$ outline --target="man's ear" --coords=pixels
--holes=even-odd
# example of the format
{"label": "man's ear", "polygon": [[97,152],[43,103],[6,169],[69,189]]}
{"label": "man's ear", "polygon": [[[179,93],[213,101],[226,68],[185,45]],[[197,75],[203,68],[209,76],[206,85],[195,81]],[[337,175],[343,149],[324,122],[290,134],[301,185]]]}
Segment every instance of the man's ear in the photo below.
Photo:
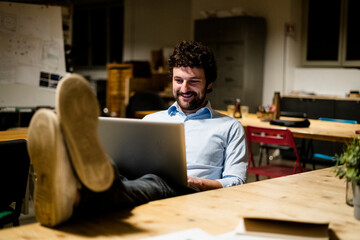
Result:
{"label": "man's ear", "polygon": [[212,91],[213,81],[212,83],[211,81],[211,83],[207,85],[207,93],[213,92]]}

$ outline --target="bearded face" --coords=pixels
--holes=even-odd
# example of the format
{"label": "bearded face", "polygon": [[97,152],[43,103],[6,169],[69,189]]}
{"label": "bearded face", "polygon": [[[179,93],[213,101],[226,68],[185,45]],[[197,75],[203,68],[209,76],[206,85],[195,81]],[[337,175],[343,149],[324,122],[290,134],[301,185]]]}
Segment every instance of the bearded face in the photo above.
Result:
{"label": "bearded face", "polygon": [[206,95],[207,89],[211,88],[212,83],[206,86],[206,80],[204,70],[203,68],[199,68],[181,67],[173,67],[173,94],[181,110],[185,113],[193,113],[206,105]]}

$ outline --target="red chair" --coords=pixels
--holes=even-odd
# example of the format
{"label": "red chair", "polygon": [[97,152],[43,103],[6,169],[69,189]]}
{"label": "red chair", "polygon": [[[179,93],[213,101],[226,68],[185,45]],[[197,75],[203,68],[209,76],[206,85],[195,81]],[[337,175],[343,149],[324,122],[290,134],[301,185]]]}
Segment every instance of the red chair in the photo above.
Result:
{"label": "red chair", "polygon": [[[307,171],[307,170],[301,167],[299,154],[291,132],[291,131],[286,128],[263,128],[259,127],[247,126],[246,128],[247,138],[249,150],[249,156],[248,173],[256,174],[257,181],[259,175],[268,177],[272,178],[290,175],[302,172]],[[269,164],[262,166],[256,166],[254,161],[252,148],[251,145],[253,142],[261,144],[261,143],[281,146],[287,146],[293,149],[296,157],[296,159],[293,166],[279,165],[273,164]]]}

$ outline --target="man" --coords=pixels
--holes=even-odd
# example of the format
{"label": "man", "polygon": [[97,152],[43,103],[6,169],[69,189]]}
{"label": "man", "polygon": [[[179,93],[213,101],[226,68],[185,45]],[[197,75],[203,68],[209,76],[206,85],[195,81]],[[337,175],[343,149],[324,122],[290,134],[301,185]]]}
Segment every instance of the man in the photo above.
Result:
{"label": "man", "polygon": [[52,110],[42,109],[36,112],[30,123],[28,137],[28,151],[37,176],[34,205],[36,218],[42,224],[48,226],[55,226],[68,220],[73,216],[81,216],[124,208],[130,208],[150,201],[193,192],[191,189],[204,190],[236,185],[245,182],[247,159],[246,142],[243,129],[238,121],[229,117],[214,112],[206,98],[206,92],[210,90],[216,77],[215,61],[211,52],[201,45],[193,42],[183,42],[175,50],[170,62],[174,92],[177,102],[169,108],[167,117],[164,111],[150,116],[144,119],[154,120],[159,119],[181,121],[185,122],[186,152],[190,156],[188,165],[189,175],[189,188],[185,189],[168,182],[153,174],[148,174],[136,180],[128,180],[120,175],[100,145],[97,134],[97,125],[99,110],[97,100],[87,81],[77,74],[71,74],[64,77],[60,82],[56,91],[56,115]]}
{"label": "man", "polygon": [[187,165],[189,178],[188,179],[189,187],[198,190],[206,190],[237,185],[245,183],[248,158],[247,157],[246,143],[244,131],[239,121],[235,119],[218,113],[212,110],[210,103],[206,98],[207,94],[212,91],[212,87],[216,78],[216,66],[214,57],[211,51],[200,43],[183,41],[175,49],[173,54],[169,60],[169,69],[172,80],[173,88],[173,94],[176,101],[168,110],[149,115],[144,118],[146,120],[183,122],[185,127]]}

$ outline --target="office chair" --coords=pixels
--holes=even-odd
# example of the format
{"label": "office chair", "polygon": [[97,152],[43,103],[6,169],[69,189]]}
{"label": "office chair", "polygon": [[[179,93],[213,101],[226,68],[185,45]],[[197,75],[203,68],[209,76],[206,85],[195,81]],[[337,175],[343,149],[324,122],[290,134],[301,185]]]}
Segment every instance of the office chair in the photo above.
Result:
{"label": "office chair", "polygon": [[149,91],[137,91],[130,99],[126,111],[126,117],[130,118],[134,118],[135,116],[135,112],[137,111],[154,110],[163,110],[167,108],[165,101],[155,92]]}
{"label": "office chair", "polygon": [[12,223],[15,226],[19,226],[19,221],[22,205],[26,190],[28,178],[30,162],[29,156],[27,150],[27,144],[26,140],[18,139],[19,140],[1,141],[0,144],[0,216],[0,228],[3,228],[4,225]]}
{"label": "office chair", "polygon": [[[316,164],[319,164],[327,166],[334,166],[339,159],[339,158],[325,154],[319,153],[313,153],[313,146],[311,141],[310,144],[310,150],[312,154],[311,157],[310,162],[311,162],[313,166],[313,170],[317,169],[316,168]],[[317,119],[323,121],[339,122],[340,123],[354,124],[358,124],[359,123],[355,120],[340,119],[330,118],[325,118],[321,117]]]}
{"label": "office chair", "polygon": [[353,124],[357,124],[359,123],[355,120],[340,119],[330,118],[325,118],[321,117],[317,119],[319,120],[326,121],[337,122],[344,123]]}
{"label": "office chair", "polygon": [[[264,128],[251,126],[247,126],[246,130],[249,152],[249,158],[248,173],[256,174],[256,180],[259,180],[258,176],[260,175],[272,178],[284,176],[299,173],[307,170],[302,168],[300,163],[300,159],[296,145],[291,132],[285,128]],[[285,146],[290,147],[294,151],[296,158],[293,166],[282,165],[278,164],[273,164],[269,163],[265,165],[261,166],[256,166],[255,163],[252,148],[252,143],[266,144],[270,144],[274,146]]]}

